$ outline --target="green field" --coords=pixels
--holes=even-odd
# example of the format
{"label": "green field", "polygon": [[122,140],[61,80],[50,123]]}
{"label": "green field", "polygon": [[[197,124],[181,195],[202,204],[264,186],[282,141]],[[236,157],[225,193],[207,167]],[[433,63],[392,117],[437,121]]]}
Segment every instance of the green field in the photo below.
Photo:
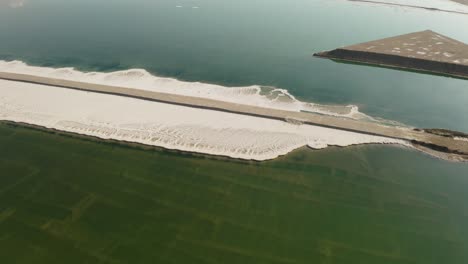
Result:
{"label": "green field", "polygon": [[375,146],[352,147],[344,149],[332,148],[320,151],[301,150],[274,161],[260,163],[239,161],[163,150],[146,150],[63,135],[6,124],[0,124],[0,263],[298,263],[368,263],[372,264],[397,263],[468,263],[468,165],[440,161],[416,152],[395,147]]}

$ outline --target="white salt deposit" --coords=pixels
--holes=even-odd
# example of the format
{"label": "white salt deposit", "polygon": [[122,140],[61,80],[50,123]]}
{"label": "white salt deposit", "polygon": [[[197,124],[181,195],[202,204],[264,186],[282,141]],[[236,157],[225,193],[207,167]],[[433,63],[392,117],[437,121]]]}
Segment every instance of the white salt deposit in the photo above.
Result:
{"label": "white salt deposit", "polygon": [[0,80],[0,119],[26,123],[103,138],[129,141],[175,149],[248,159],[263,160],[283,155],[299,147],[307,145],[313,148],[323,148],[329,145],[347,146],[352,144],[373,143],[402,143],[395,140],[324,128],[305,125],[299,126],[284,122],[200,109],[196,109],[115,96],[77,91],[41,85]]}
{"label": "white salt deposit", "polygon": [[454,137],[455,140],[462,141],[467,141],[468,143],[468,138],[464,137]]}
{"label": "white salt deposit", "polygon": [[[343,146],[371,143],[406,144],[404,141],[308,125],[299,125],[286,122],[248,116],[147,101],[124,97],[80,91],[57,87],[3,80],[0,80],[0,120],[20,122],[107,139],[112,139],[139,143],[173,149],[217,155],[243,159],[260,160],[272,159],[303,146],[319,149],[330,145]],[[71,72],[67,70],[61,73]]]}
{"label": "white salt deposit", "polygon": [[147,90],[197,97],[200,97],[223,101],[291,111],[304,111],[328,115],[338,116],[356,119],[375,121],[375,120],[359,111],[358,107],[354,105],[340,106],[335,106],[323,105],[299,101],[285,89],[255,85],[243,87],[227,87],[219,85],[197,82],[186,82],[171,78],[158,77],[151,74],[143,69],[133,69],[108,73],[96,72],[83,72],[70,68],[54,68],[30,66],[20,61],[6,61],[0,60],[0,71],[26,74],[100,84]]}

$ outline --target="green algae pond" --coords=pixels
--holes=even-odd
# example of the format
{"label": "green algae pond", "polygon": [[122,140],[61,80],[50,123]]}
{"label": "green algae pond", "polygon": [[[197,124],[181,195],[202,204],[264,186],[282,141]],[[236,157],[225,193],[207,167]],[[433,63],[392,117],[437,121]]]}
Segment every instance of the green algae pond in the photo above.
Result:
{"label": "green algae pond", "polygon": [[262,162],[248,162],[158,149],[148,150],[2,123],[0,127],[0,256],[3,263],[361,263],[465,263],[468,259],[468,176],[468,165],[451,163],[435,159],[407,149],[389,146],[359,146],[342,149],[334,148],[318,151],[303,149],[274,161]]}

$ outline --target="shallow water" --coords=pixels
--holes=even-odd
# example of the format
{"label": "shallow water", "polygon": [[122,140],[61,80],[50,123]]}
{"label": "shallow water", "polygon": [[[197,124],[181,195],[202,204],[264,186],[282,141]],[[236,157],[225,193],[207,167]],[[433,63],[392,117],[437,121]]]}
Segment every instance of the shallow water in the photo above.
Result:
{"label": "shallow water", "polygon": [[468,164],[456,164],[434,159],[416,152],[394,147],[365,146],[315,151],[299,151],[270,162],[241,162],[186,153],[137,149],[0,124],[0,187],[0,253],[5,263],[154,263],[353,263],[360,264],[391,263],[452,264],[466,263],[468,259],[467,199],[468,177]]}

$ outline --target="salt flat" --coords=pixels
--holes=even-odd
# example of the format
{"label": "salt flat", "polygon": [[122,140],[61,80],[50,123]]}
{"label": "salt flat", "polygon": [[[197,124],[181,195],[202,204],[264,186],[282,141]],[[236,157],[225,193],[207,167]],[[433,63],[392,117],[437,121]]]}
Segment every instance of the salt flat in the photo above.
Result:
{"label": "salt flat", "polygon": [[243,159],[260,160],[272,159],[304,146],[320,149],[330,145],[345,146],[356,144],[377,143],[407,144],[401,140],[362,134],[309,125],[297,125],[281,121],[249,116],[148,101],[125,97],[73,90],[43,85],[12,81],[0,80],[0,120],[4,120],[27,123],[54,129],[107,139],[113,139],[187,151],[226,156]]}

